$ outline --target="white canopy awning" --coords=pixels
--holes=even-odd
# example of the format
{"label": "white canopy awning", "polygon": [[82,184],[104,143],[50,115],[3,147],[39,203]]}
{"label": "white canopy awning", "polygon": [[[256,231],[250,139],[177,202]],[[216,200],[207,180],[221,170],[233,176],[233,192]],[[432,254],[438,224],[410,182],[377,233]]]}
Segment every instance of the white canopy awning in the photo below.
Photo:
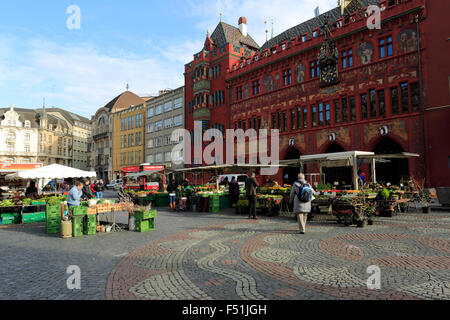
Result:
{"label": "white canopy awning", "polygon": [[327,162],[347,160],[351,161],[352,159],[366,156],[374,156],[375,154],[374,152],[356,151],[351,151],[349,152],[343,152],[333,153],[319,154],[303,156],[300,157],[300,162],[304,163]]}
{"label": "white canopy awning", "polygon": [[29,170],[25,170],[12,174],[6,176],[6,179],[56,179],[79,178],[92,178],[97,176],[96,172],[85,171],[77,169],[56,164],[51,165],[40,168]]}

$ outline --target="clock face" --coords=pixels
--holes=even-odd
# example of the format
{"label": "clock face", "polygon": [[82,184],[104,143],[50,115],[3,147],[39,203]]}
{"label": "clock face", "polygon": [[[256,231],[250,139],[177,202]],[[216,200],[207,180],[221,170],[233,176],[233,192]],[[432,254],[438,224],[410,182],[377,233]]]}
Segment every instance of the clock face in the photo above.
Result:
{"label": "clock face", "polygon": [[338,77],[337,66],[335,65],[325,65],[321,70],[321,82],[324,84],[332,84],[338,81]]}

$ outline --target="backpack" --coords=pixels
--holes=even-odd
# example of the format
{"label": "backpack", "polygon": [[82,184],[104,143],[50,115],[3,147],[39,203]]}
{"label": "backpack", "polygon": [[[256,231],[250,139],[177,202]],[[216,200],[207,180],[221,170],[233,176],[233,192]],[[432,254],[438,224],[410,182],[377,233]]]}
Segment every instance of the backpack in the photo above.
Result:
{"label": "backpack", "polygon": [[297,195],[298,200],[303,203],[307,203],[311,201],[312,197],[312,189],[310,185],[308,184],[302,184]]}

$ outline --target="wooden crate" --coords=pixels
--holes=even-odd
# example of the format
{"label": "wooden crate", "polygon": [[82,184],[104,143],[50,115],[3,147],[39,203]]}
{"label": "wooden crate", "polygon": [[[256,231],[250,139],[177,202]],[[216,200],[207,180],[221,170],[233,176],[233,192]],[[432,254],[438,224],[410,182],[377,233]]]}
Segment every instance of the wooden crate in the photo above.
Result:
{"label": "wooden crate", "polygon": [[111,212],[111,206],[109,205],[97,205],[97,213],[106,213]]}
{"label": "wooden crate", "polygon": [[125,209],[123,204],[119,203],[120,204],[116,204],[114,205],[114,209],[116,212],[123,211]]}
{"label": "wooden crate", "polygon": [[96,215],[97,213],[97,208],[93,207],[92,208],[88,208],[87,211],[87,215]]}

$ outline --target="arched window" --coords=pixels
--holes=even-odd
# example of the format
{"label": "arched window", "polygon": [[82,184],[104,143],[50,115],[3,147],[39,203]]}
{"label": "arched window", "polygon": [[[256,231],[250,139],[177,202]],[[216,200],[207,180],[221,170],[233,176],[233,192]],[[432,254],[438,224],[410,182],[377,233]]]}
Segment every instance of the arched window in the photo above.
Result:
{"label": "arched window", "polygon": [[31,126],[31,125],[30,121],[26,120],[28,121],[25,121],[25,128],[30,128]]}
{"label": "arched window", "polygon": [[24,139],[27,143],[28,142],[30,141],[30,134],[26,133],[28,134],[25,134]]}

